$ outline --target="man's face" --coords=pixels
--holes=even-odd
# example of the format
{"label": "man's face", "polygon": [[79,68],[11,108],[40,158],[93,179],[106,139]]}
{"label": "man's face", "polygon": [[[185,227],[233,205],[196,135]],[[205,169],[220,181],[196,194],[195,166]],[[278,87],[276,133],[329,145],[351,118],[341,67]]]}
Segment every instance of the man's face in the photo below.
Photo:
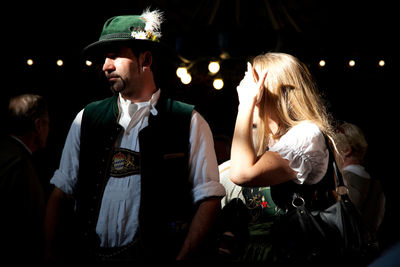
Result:
{"label": "man's face", "polygon": [[50,128],[50,125],[49,120],[50,122],[49,115],[47,114],[41,118],[40,121],[41,126],[40,137],[41,148],[42,148],[46,147],[47,141],[48,136]]}
{"label": "man's face", "polygon": [[35,144],[36,148],[34,149],[41,149],[46,147],[47,140],[49,132],[50,127],[49,120],[49,116],[47,112],[45,112],[47,113],[40,117],[35,120],[35,130],[34,132],[36,137],[35,140]]}
{"label": "man's face", "polygon": [[105,54],[105,61],[102,68],[108,81],[110,85],[111,90],[116,93],[122,92],[126,94],[133,94],[139,90],[142,84],[142,81],[140,73],[140,65],[136,56],[135,56],[130,48],[122,46],[110,51]]}

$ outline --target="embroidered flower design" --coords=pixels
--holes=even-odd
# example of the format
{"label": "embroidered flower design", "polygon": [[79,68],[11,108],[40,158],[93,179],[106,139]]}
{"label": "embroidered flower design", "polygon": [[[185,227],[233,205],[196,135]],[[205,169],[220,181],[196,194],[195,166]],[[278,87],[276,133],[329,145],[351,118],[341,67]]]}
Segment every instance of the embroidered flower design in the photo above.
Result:
{"label": "embroidered flower design", "polygon": [[268,207],[269,208],[268,202],[266,201],[265,200],[264,196],[262,196],[261,203],[262,207],[264,208]]}

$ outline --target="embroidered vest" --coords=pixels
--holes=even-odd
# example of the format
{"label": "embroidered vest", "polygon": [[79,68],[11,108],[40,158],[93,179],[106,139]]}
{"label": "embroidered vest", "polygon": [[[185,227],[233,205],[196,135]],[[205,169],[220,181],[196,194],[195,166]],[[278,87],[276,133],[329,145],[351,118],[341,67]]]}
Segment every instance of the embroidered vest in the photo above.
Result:
{"label": "embroidered vest", "polygon": [[[192,214],[192,198],[191,194],[192,186],[189,180],[189,172],[188,168],[190,123],[193,106],[177,101],[165,98],[161,95],[156,107],[158,114],[154,116],[150,114],[148,126],[141,130],[139,134],[141,185],[141,204],[139,214],[139,237],[144,250],[150,252],[161,247],[169,254],[173,253],[180,245],[176,235],[176,222],[189,222]],[[118,123],[120,113],[118,105],[118,95],[89,104],[85,109],[82,120],[81,131],[80,164],[76,196],[78,221],[84,238],[93,247],[98,246],[99,241],[95,231],[103,193],[109,177],[111,160],[115,143],[123,129]]]}

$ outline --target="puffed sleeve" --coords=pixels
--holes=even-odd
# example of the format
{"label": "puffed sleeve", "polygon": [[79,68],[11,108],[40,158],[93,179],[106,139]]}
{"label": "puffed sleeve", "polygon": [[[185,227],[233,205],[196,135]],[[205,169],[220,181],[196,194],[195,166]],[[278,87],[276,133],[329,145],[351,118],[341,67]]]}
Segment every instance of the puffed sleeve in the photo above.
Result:
{"label": "puffed sleeve", "polygon": [[320,130],[317,125],[311,122],[303,122],[293,127],[284,135],[281,138],[277,143],[270,148],[270,151],[278,152],[280,156],[288,160],[291,168],[298,173],[296,182],[300,184],[314,184],[320,181],[326,172],[329,160],[329,153],[325,143],[325,139],[323,134]]}

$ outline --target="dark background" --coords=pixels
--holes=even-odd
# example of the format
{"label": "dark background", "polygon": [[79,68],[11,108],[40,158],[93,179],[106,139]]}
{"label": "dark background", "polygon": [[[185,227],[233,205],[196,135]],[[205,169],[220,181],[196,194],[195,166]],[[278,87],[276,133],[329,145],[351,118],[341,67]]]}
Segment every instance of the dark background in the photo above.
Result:
{"label": "dark background", "polygon": [[[59,163],[62,149],[69,127],[77,112],[90,102],[111,95],[101,75],[99,66],[87,67],[81,52],[84,47],[98,39],[104,22],[111,16],[127,14],[140,14],[146,7],[157,8],[164,11],[166,20],[162,27],[163,36],[162,41],[194,65],[190,70],[193,79],[191,85],[182,85],[174,74],[175,70],[165,71],[173,85],[168,89],[179,98],[195,105],[209,123],[214,135],[232,136],[237,106],[236,86],[243,76],[247,62],[252,56],[270,51],[288,52],[307,64],[327,102],[329,110],[337,120],[355,123],[362,128],[369,143],[369,150],[366,160],[366,167],[372,176],[382,180],[388,202],[383,234],[387,247],[398,240],[397,219],[398,172],[396,167],[397,149],[397,91],[399,87],[395,79],[397,48],[396,8],[387,1],[373,1],[261,0],[189,1],[185,0],[155,1],[102,1],[90,2],[56,1],[43,3],[32,1],[28,3],[13,1],[2,8],[2,90],[2,108],[10,96],[28,92],[44,95],[50,102],[51,128],[47,149],[38,155],[46,176],[50,178]],[[225,87],[217,92],[212,86],[213,77],[208,74],[207,66],[210,59],[217,59],[222,52],[227,52],[231,57],[222,61],[220,74],[224,79]],[[321,58],[327,61],[326,67],[320,68],[317,64]],[[356,66],[350,69],[347,64],[350,59],[356,60]],[[55,64],[59,58],[65,62],[61,68]],[[30,58],[34,60],[34,66],[27,66],[26,61]],[[378,67],[378,62],[382,58],[386,63],[384,67]]]}

